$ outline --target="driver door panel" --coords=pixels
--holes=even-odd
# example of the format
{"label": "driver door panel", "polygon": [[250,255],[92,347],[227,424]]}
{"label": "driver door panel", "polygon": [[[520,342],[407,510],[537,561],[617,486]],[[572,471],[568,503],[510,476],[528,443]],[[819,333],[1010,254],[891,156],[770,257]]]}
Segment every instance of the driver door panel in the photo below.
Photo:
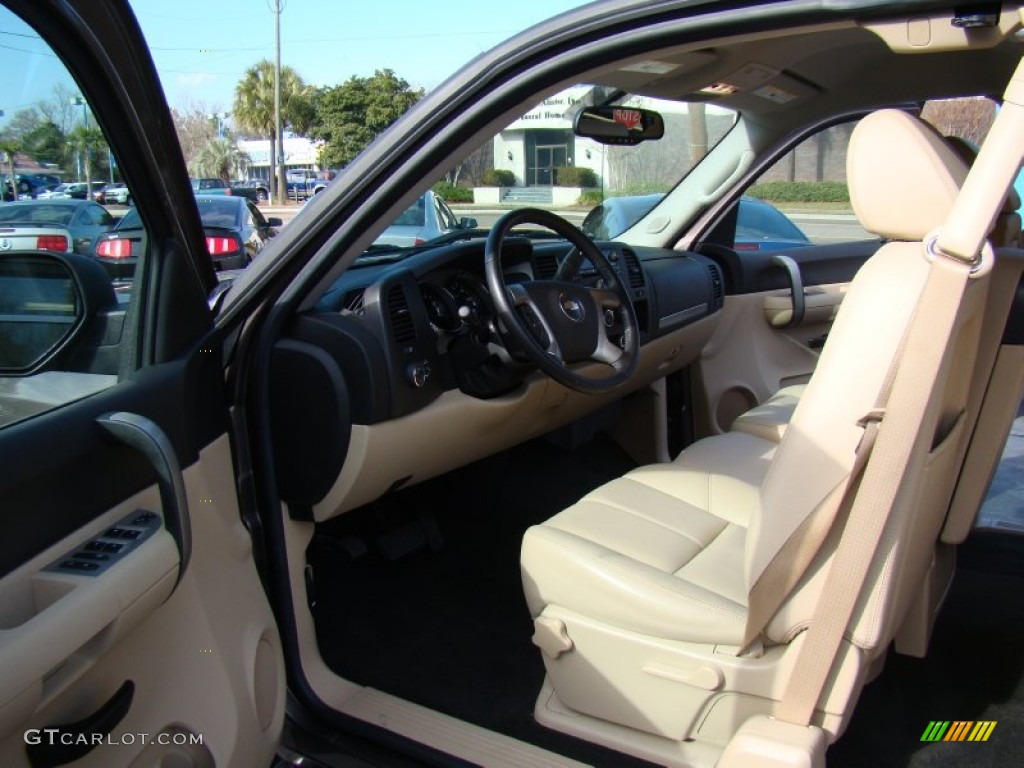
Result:
{"label": "driver door panel", "polygon": [[[230,442],[222,421],[198,423],[187,404],[224,402],[218,365],[200,364],[216,357],[197,351],[198,369],[186,362],[159,366],[143,378],[4,431],[0,444],[0,462],[18,471],[6,473],[0,483],[5,506],[0,597],[0,765],[28,765],[27,749],[52,740],[46,730],[73,723],[86,723],[70,732],[101,741],[75,765],[159,764],[170,753],[184,766],[267,764],[273,754],[283,718],[285,685],[280,642],[270,609],[255,573],[250,538],[239,517]],[[181,464],[181,479],[191,520],[191,556],[185,572],[175,537],[161,524],[166,512],[152,467],[138,453],[110,439],[96,423],[96,416],[112,411],[141,411],[166,431]],[[125,555],[98,573],[61,570],[59,564],[79,560],[82,552],[102,555],[89,545],[123,541],[110,533],[146,527],[133,524],[148,512],[157,515],[152,531]],[[129,682],[133,691],[125,712],[109,731],[91,719]],[[38,438],[43,433],[62,436],[47,442]]]}
{"label": "driver door panel", "polygon": [[[282,728],[286,687],[279,634],[254,562],[252,540],[240,517],[222,346],[206,299],[216,282],[183,158],[178,154],[173,125],[142,36],[127,4],[76,0],[2,0],[3,28],[48,50],[17,59],[4,73],[11,85],[42,96],[54,81],[74,94],[83,124],[103,146],[107,172],[123,176],[141,221],[127,272],[110,273],[96,257],[73,256],[79,263],[56,295],[27,293],[23,306],[59,316],[67,330],[27,359],[0,356],[0,608],[0,766],[255,766],[271,764]],[[54,276],[18,251],[4,259],[26,273],[16,284],[7,279],[0,290],[41,288]]]}

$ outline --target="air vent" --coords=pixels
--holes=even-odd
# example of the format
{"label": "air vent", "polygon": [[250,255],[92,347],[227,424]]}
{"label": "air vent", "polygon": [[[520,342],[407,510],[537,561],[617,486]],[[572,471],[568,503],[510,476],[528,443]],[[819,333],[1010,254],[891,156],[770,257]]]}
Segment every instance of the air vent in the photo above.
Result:
{"label": "air vent", "polygon": [[394,340],[399,344],[403,344],[413,341],[416,336],[415,328],[404,291],[401,285],[394,285],[387,294],[387,312]]}
{"label": "air vent", "polygon": [[362,316],[364,313],[364,289],[360,288],[347,292],[344,297],[342,304],[342,313]]}
{"label": "air vent", "polygon": [[629,250],[624,250],[623,253],[630,287],[635,290],[642,289],[645,284],[643,271],[636,254]]}
{"label": "air vent", "polygon": [[558,260],[556,255],[552,254],[538,254],[534,253],[533,259],[535,274],[538,279],[552,279],[557,272],[558,266]]}
{"label": "air vent", "polygon": [[715,308],[721,307],[723,303],[724,293],[724,287],[721,275],[717,266],[709,263],[707,267],[710,275],[712,287],[712,303]]}

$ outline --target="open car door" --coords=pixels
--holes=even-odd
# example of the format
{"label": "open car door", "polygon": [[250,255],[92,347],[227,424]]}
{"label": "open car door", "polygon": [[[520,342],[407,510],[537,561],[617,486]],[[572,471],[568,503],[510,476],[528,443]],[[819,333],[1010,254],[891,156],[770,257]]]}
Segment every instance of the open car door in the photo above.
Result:
{"label": "open car door", "polygon": [[[70,173],[124,179],[145,227],[143,235],[107,261],[61,252],[59,228],[40,233],[33,249],[0,244],[0,600],[0,765],[91,765],[260,766],[272,761],[284,717],[285,680],[279,635],[255,566],[251,537],[240,519],[225,386],[222,343],[206,300],[216,281],[161,87],[133,14],[121,0],[2,0],[0,26],[18,44],[1,52],[9,118],[19,94],[42,126],[70,146]],[[64,126],[44,116],[65,114]],[[49,113],[32,106],[50,103]]]}

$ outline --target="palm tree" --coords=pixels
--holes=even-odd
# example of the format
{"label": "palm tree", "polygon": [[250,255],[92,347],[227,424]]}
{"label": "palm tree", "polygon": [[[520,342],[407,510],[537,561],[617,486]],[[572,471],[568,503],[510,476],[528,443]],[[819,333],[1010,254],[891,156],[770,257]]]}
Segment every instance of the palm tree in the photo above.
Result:
{"label": "palm tree", "polygon": [[[8,167],[8,177],[13,199],[17,199],[17,181],[15,173],[15,153],[21,149],[17,142],[11,139],[5,139],[0,142],[0,152],[5,156]],[[6,186],[0,184],[0,202],[6,199]]]}
{"label": "palm tree", "polygon": [[[241,128],[261,136],[269,137],[271,146],[270,157],[271,179],[277,179],[276,140],[274,103],[275,87],[275,65],[269,60],[265,59],[258,62],[247,70],[236,87],[233,114],[236,124]],[[299,134],[307,131],[311,116],[309,106],[310,90],[292,67],[284,66],[281,70],[281,106],[282,126],[294,128]]]}
{"label": "palm tree", "polygon": [[239,148],[233,139],[212,139],[200,150],[192,164],[192,170],[195,175],[205,177],[218,177],[227,183],[232,178],[236,177],[239,169],[245,164],[250,162],[248,155]]}
{"label": "palm tree", "polygon": [[86,199],[91,199],[92,187],[91,180],[91,161],[93,151],[102,148],[105,144],[105,137],[100,130],[83,125],[79,125],[70,132],[67,137],[70,145],[81,154],[86,185]]}

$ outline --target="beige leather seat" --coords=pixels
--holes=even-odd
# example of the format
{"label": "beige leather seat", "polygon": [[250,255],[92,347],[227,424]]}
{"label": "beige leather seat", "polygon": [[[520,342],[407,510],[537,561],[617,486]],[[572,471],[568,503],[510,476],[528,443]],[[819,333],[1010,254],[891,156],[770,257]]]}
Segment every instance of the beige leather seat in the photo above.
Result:
{"label": "beige leather seat", "polygon": [[[922,122],[902,112],[886,110],[865,118],[854,132],[849,151],[851,198],[864,228],[890,240],[862,268],[851,285],[818,366],[780,441],[737,431],[696,442],[671,463],[642,467],[609,483],[524,536],[521,559],[524,588],[548,676],[535,716],[549,726],[599,739],[622,750],[667,762],[707,762],[749,716],[772,713],[790,676],[821,591],[839,534],[831,533],[798,584],[764,628],[753,652],[737,655],[745,632],[750,591],[789,536],[849,476],[862,430],[857,421],[871,411],[902,340],[929,269],[920,241],[945,220],[968,166]],[[907,615],[916,610],[933,617],[944,583],[925,588],[937,568],[935,551],[965,443],[964,414],[989,277],[971,280],[961,306],[936,407],[922,430],[933,450],[908,466],[901,492],[815,718],[834,737],[842,731],[873,662],[881,657]],[[947,567],[935,581],[949,578]]]}
{"label": "beige leather seat", "polygon": [[[731,425],[730,429],[777,441],[781,439],[791,419],[796,406],[806,389],[806,385],[800,384],[782,388],[768,399],[738,416]],[[1016,190],[1011,187],[989,236],[990,243],[997,248],[1020,248],[1022,239],[1022,220],[1017,212],[1021,205],[1021,200]],[[948,136],[944,138],[953,150],[968,166],[972,165],[977,155],[977,149],[960,137]],[[975,383],[987,381],[991,368],[987,367],[976,371]],[[1011,273],[994,277],[991,283],[998,284],[1013,278]],[[989,336],[989,344],[995,345],[999,337]],[[993,361],[987,356],[981,355],[989,364]],[[1006,272],[1014,269],[1008,266]]]}

